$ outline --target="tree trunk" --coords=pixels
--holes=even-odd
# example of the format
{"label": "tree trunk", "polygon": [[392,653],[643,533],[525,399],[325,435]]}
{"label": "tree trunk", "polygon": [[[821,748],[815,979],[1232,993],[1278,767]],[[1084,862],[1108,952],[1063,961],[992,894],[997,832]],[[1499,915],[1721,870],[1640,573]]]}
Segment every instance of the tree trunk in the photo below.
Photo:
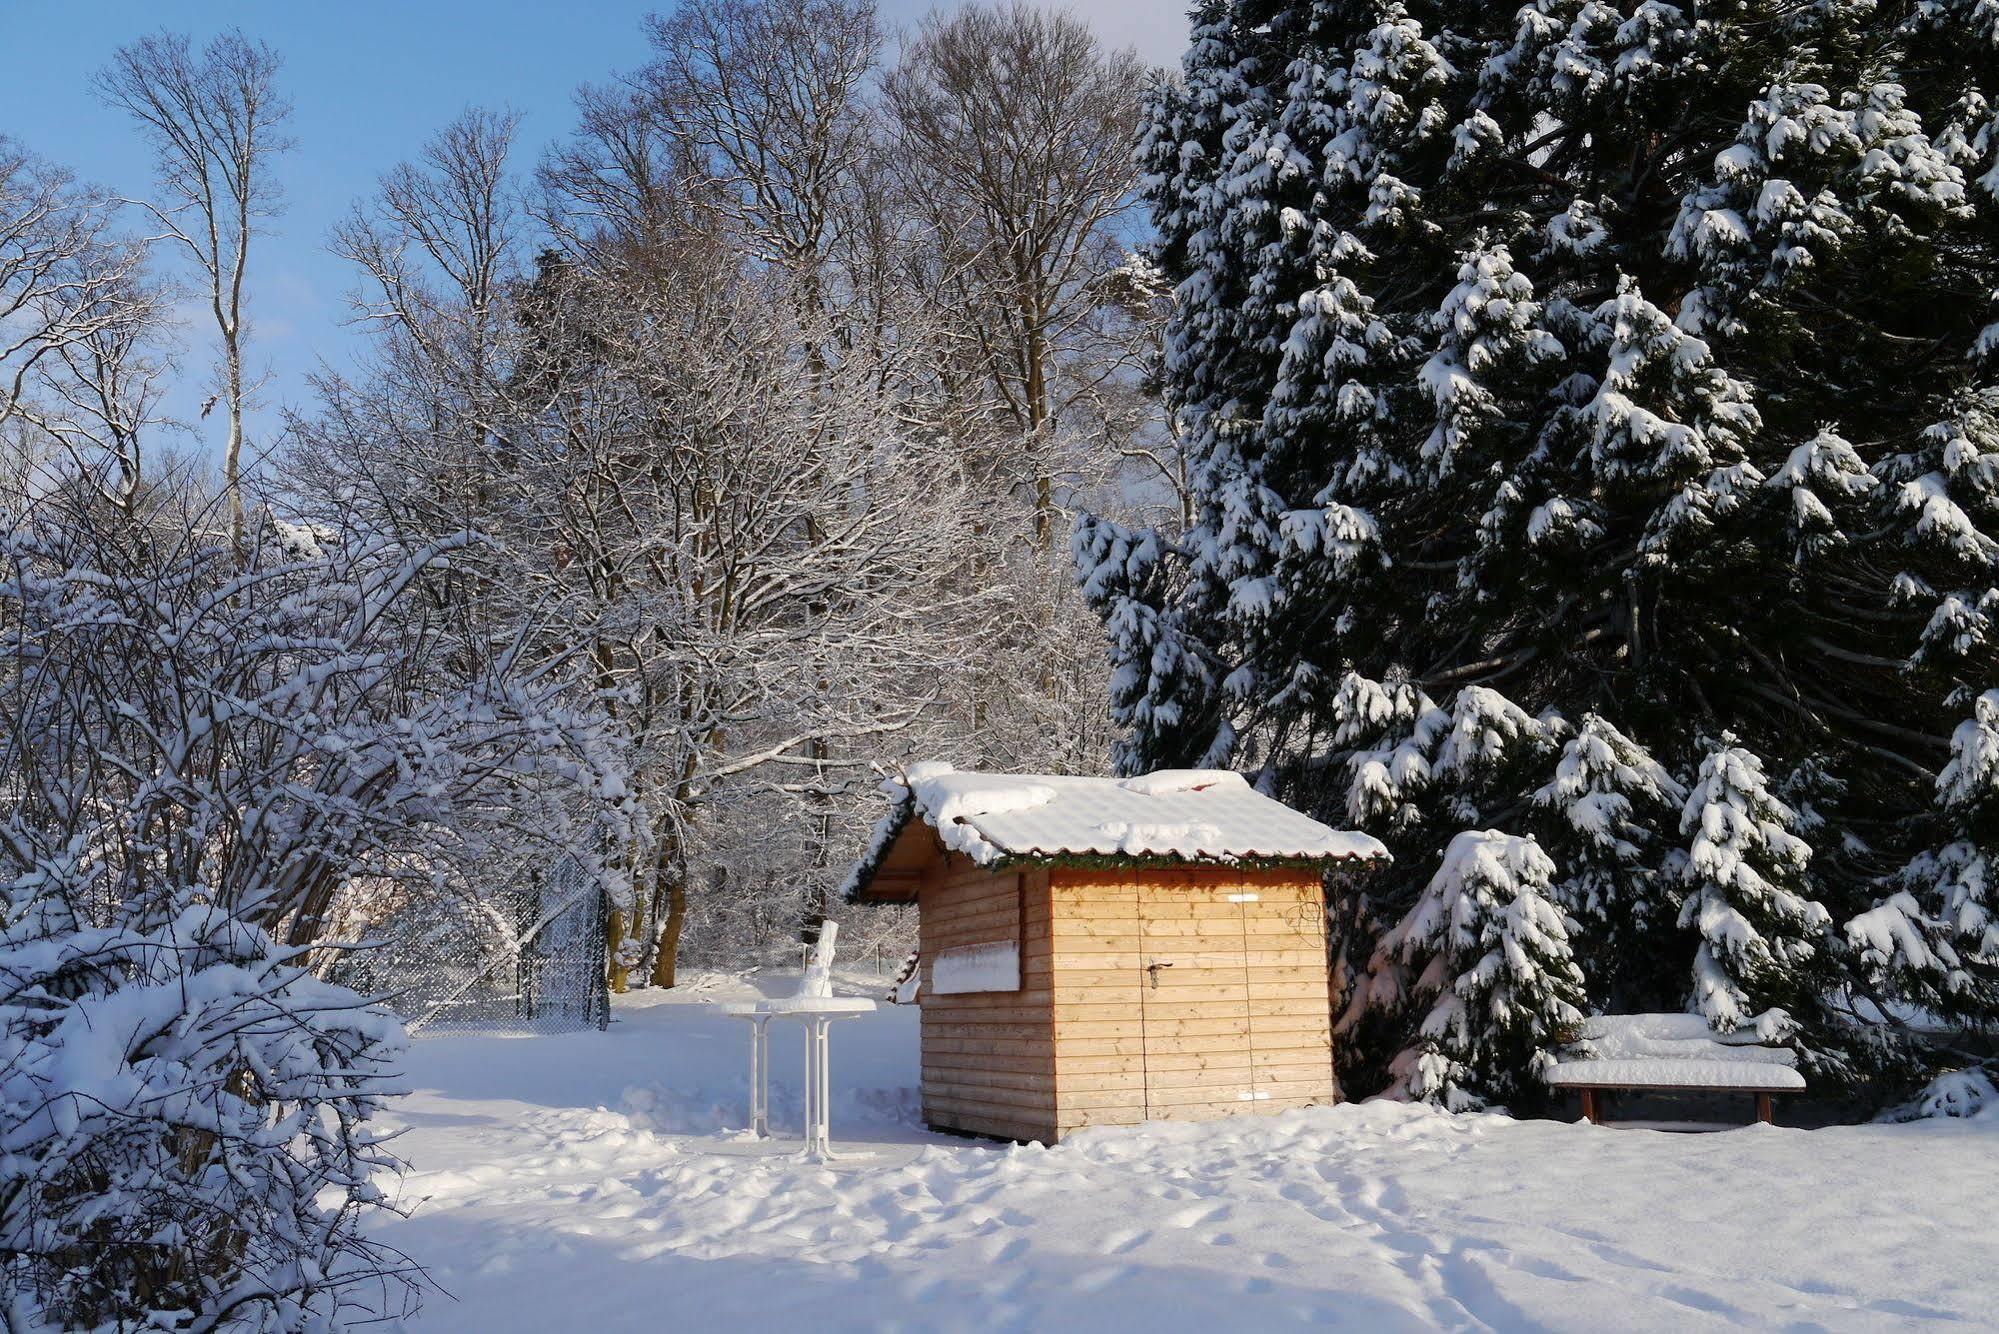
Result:
{"label": "tree trunk", "polygon": [[231,548],[240,553],[243,548],[245,532],[245,515],[241,492],[240,459],[245,431],[245,402],[241,350],[236,332],[232,329],[225,334],[226,390],[229,424],[223,459],[224,486],[229,517]]}
{"label": "tree trunk", "polygon": [[628,970],[621,961],[627,930],[627,915],[622,909],[613,909],[610,915],[607,930],[607,950],[609,987],[612,992],[622,994],[628,990]]}
{"label": "tree trunk", "polygon": [[651,980],[654,986],[670,988],[676,984],[677,952],[686,917],[687,899],[684,875],[674,874],[669,882],[665,911],[657,941],[656,955]]}

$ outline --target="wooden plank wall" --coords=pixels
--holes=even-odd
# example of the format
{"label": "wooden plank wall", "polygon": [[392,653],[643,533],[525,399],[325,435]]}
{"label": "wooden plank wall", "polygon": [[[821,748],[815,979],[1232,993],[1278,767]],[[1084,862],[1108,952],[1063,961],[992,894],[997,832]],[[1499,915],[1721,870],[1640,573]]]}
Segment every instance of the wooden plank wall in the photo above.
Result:
{"label": "wooden plank wall", "polygon": [[[1060,869],[1053,874],[1051,888],[1057,1121],[1059,1134],[1093,1124],[1131,1124],[1146,1120],[1145,1031],[1142,1013],[1145,957],[1138,908],[1139,895],[1164,873],[1117,868],[1098,871]],[[1187,1020],[1187,1034],[1227,1041],[1234,1026],[1230,1017]]]}
{"label": "wooden plank wall", "polygon": [[[1055,870],[1050,888],[1056,1133],[1094,1124],[1125,1124],[1158,1117],[1197,1119],[1248,1112],[1265,1113],[1334,1100],[1325,930],[1319,879],[1314,871],[1148,870]],[[1174,964],[1152,988],[1144,966],[1154,960]],[[1256,901],[1230,902],[1231,894]]]}
{"label": "wooden plank wall", "polygon": [[1317,872],[1266,872],[1268,878],[1247,884],[1259,899],[1243,906],[1248,944],[1249,1009],[1257,1111],[1265,1113],[1337,1101],[1338,1093],[1332,1051],[1329,957],[1323,885]]}
{"label": "wooden plank wall", "polygon": [[[921,1016],[922,1105],[925,1123],[935,1128],[1014,1139],[1054,1140],[1054,1049],[1050,1029],[1049,873],[1045,868],[992,874],[957,854],[924,878],[918,897],[922,967]],[[930,987],[932,965],[941,950],[1016,938],[1020,944],[1021,991],[935,995]]]}

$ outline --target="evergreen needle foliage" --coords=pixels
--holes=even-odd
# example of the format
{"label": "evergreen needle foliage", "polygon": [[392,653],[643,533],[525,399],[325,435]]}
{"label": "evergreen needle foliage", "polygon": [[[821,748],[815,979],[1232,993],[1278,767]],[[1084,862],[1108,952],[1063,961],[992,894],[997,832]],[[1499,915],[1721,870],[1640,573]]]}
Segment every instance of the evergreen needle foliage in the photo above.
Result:
{"label": "evergreen needle foliage", "polygon": [[[1163,272],[1178,285],[1164,378],[1196,479],[1192,525],[1176,535],[1084,521],[1076,554],[1112,642],[1126,767],[1233,763],[1309,809],[1383,835],[1396,867],[1336,917],[1384,939],[1344,945],[1352,997],[1373,1018],[1346,1024],[1348,1068],[1388,1081],[1392,1055],[1436,1047],[1436,1034],[1380,974],[1413,938],[1406,917],[1468,829],[1536,839],[1592,1008],[1682,1009],[1793,1042],[1820,1079],[1867,1078],[1906,1064],[1909,1006],[1976,1025],[1999,1013],[1999,935],[1989,922],[1999,803],[1999,8],[1984,0],[1712,4],[1208,2],[1198,8],[1183,72],[1157,87],[1141,154]],[[1451,1101],[1505,1096],[1520,1070],[1473,1063],[1413,1091]],[[1571,1000],[1550,985],[1528,994],[1550,1032]]]}

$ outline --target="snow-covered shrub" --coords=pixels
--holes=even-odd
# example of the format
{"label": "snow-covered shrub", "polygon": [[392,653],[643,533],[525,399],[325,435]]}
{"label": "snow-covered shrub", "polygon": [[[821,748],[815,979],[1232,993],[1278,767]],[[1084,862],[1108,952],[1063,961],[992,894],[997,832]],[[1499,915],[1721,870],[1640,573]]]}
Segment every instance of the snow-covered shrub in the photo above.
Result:
{"label": "snow-covered shrub", "polygon": [[1490,830],[1461,832],[1452,840],[1434,877],[1410,912],[1382,937],[1376,972],[1395,966],[1417,971],[1410,998],[1430,1004],[1418,1027],[1419,1042],[1396,1059],[1397,1091],[1456,1110],[1535,1100],[1544,1092],[1538,1078],[1560,1048],[1574,1040],[1584,1018],[1583,979],[1573,960],[1563,914],[1551,898],[1555,866],[1532,840]]}
{"label": "snow-covered shrub", "polygon": [[363,1234],[363,1219],[385,1203],[378,1177],[397,1168],[369,1121],[391,1093],[403,1032],[394,1015],[299,968],[300,951],[279,949],[262,930],[187,892],[114,912],[108,925],[83,926],[76,907],[98,896],[89,858],[79,860],[18,875],[0,893],[0,1283],[12,1296],[0,1324],[12,1328],[333,1330],[358,1312],[399,1312],[414,1294],[411,1263]]}
{"label": "snow-covered shrub", "polygon": [[67,485],[0,511],[0,768],[20,799],[6,816],[15,844],[0,841],[0,870],[18,874],[42,850],[89,858],[102,904],[116,907],[157,889],[185,889],[262,926],[284,945],[318,944],[342,923],[370,926],[357,894],[395,903],[444,892],[475,899],[494,859],[573,852],[618,894],[622,883],[603,851],[628,824],[623,772],[560,655],[532,661],[516,645],[487,643],[470,611],[439,612],[453,561],[480,540],[465,532],[413,549],[366,528],[322,528],[308,550],[286,540],[287,526],[265,517],[233,551],[212,503],[187,484],[161,485],[130,517]]}
{"label": "snow-covered shrub", "polygon": [[1905,1121],[1934,1118],[1966,1118],[1979,1115],[1991,1106],[1999,1106],[1999,1089],[1983,1069],[1972,1068],[1945,1073],[1934,1079],[1910,1102],[1886,1114],[1886,1120]]}
{"label": "snow-covered shrub", "polygon": [[412,609],[424,579],[473,537],[407,550],[372,533],[322,525],[308,540],[261,514],[238,545],[213,503],[190,484],[155,484],[128,510],[57,474],[31,497],[0,497],[0,1260],[21,1321],[75,1328],[341,1329],[362,1299],[374,1311],[408,1298],[404,1263],[366,1243],[359,1217],[382,1200],[370,1177],[393,1166],[365,1125],[386,1093],[402,1030],[389,1014],[325,979],[347,946],[340,904],[372,891],[401,902],[440,892],[476,899],[480,870],[503,852],[558,848],[595,860],[620,827],[622,781],[585,714],[573,709],[563,661],[487,652],[434,602]]}

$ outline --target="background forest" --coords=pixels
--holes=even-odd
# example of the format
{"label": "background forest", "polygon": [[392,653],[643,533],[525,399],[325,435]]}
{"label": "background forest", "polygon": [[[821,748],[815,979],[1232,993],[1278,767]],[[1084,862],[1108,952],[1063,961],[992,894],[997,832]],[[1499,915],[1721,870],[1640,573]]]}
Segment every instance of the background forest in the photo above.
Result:
{"label": "background forest", "polygon": [[[679,950],[742,962],[793,949],[872,820],[873,767],[917,752],[1007,768],[1102,768],[1110,741],[1099,639],[1068,574],[1068,517],[1079,504],[1177,512],[1177,467],[1147,375],[1166,293],[1132,249],[1140,229],[1130,149],[1147,72],[1131,55],[1103,50],[1082,22],[1026,9],[966,9],[895,44],[868,3],[682,6],[643,33],[646,63],[578,91],[576,132],[536,158],[505,111],[470,110],[385,175],[327,242],[353,266],[353,314],[369,345],[360,370],[316,377],[317,404],[253,441],[255,238],[281,206],[290,153],[281,54],[234,34],[202,46],[165,34],[124,49],[99,83],[158,153],[158,190],[134,209],[13,144],[5,156],[6,300],[22,333],[8,349],[0,421],[18,514],[91,546],[167,524],[189,549],[125,554],[158,565],[226,535],[218,571],[290,562],[303,580],[360,578],[346,561],[403,561],[409,568],[370,636],[432,689],[525,684],[584,733],[604,774],[553,797],[565,821],[515,820],[532,838],[432,840],[420,876],[347,874],[286,931],[293,939],[360,939],[415,893],[464,896],[569,851],[601,873],[619,906],[617,975],[670,984]],[[157,409],[169,381],[209,377],[227,441],[212,461]],[[438,822],[461,822],[486,776],[463,774]]]}

